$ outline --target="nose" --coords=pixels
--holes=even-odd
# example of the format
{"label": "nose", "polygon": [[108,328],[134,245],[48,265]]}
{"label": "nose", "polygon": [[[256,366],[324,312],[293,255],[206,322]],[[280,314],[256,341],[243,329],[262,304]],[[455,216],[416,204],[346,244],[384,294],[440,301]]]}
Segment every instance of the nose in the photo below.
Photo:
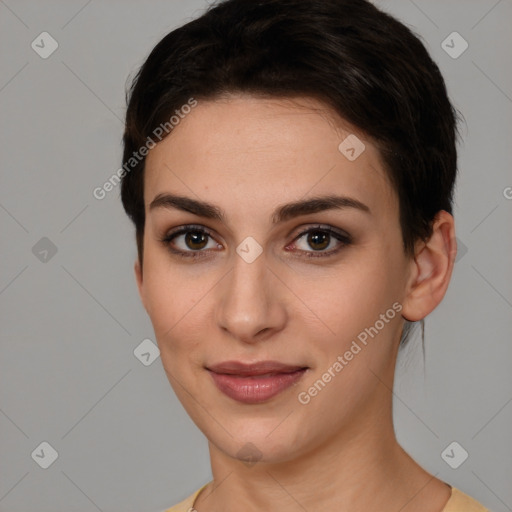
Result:
{"label": "nose", "polygon": [[274,334],[283,329],[286,322],[286,299],[283,295],[283,285],[272,269],[268,266],[264,252],[257,259],[249,263],[237,254],[234,255],[234,261],[232,270],[222,281],[221,286],[217,287],[215,301],[217,325],[236,339],[244,343],[253,344],[269,339]]}

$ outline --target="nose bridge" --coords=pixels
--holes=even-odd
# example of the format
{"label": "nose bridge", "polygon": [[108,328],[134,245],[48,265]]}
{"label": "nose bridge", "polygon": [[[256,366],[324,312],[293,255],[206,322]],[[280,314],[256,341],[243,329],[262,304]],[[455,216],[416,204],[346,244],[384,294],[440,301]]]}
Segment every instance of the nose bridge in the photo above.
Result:
{"label": "nose bridge", "polygon": [[260,331],[278,328],[285,315],[272,287],[272,281],[275,277],[267,266],[265,255],[260,251],[256,255],[256,248],[251,241],[244,241],[237,247],[237,253],[233,255],[233,266],[221,290],[222,295],[217,302],[217,316],[219,327],[230,332],[232,336],[247,342],[257,341],[256,336]]}

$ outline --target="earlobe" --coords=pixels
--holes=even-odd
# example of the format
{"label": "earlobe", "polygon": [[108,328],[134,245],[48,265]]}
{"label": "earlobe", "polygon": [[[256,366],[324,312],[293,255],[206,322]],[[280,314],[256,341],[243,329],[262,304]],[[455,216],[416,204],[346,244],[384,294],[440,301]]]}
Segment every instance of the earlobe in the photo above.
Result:
{"label": "earlobe", "polygon": [[410,264],[413,266],[403,305],[402,316],[409,321],[417,321],[426,317],[430,312],[434,310],[444,297],[450,281],[457,251],[453,216],[445,211],[439,211],[434,221],[432,234],[428,241],[419,244],[414,259]]}

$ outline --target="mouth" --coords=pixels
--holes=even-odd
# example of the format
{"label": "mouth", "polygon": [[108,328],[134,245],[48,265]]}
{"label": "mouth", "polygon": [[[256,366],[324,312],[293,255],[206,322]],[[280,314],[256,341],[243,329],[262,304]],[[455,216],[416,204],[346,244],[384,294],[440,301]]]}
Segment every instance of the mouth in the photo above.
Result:
{"label": "mouth", "polygon": [[227,396],[239,402],[250,404],[262,403],[276,396],[295,384],[302,378],[308,367],[293,365],[288,365],[273,361],[263,361],[251,364],[247,364],[236,361],[229,361],[206,367],[218,389]]}

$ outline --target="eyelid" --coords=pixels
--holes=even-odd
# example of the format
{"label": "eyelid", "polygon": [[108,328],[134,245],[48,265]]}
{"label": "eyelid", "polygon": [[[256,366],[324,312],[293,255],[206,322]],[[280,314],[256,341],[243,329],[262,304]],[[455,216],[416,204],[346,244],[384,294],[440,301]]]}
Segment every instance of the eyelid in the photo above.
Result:
{"label": "eyelid", "polygon": [[350,241],[352,240],[352,237],[345,231],[327,224],[320,224],[306,224],[307,227],[301,231],[295,236],[294,240],[311,231],[316,230],[329,232],[329,233],[338,235],[345,238]]}
{"label": "eyelid", "polygon": [[173,235],[184,232],[193,231],[198,231],[206,233],[211,236],[211,231],[203,225],[195,224],[185,224],[172,229],[165,234],[163,238],[169,238]]}

